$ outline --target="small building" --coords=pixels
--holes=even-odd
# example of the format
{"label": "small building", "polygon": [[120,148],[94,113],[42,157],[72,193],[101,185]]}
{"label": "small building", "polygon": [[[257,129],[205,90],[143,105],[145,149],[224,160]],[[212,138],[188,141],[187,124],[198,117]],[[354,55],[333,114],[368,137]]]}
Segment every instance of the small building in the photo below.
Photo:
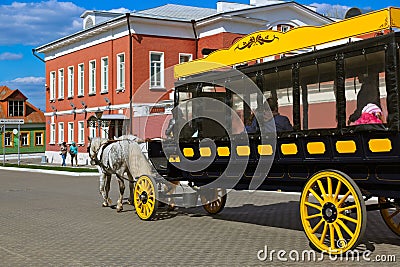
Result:
{"label": "small building", "polygon": [[[18,153],[18,143],[19,141],[20,153],[34,153],[45,152],[45,135],[46,129],[44,113],[27,101],[27,97],[17,89],[13,90],[5,86],[0,86],[0,123],[1,145],[0,143],[1,153],[11,154]],[[20,130],[17,134],[18,125],[17,122],[22,120],[24,124],[20,124]]]}

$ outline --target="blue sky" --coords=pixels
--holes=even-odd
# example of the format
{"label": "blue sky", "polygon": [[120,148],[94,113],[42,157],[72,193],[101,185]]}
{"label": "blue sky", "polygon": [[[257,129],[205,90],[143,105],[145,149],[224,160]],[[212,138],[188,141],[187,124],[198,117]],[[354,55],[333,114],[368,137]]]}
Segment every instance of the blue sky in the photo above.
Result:
{"label": "blue sky", "polygon": [[[82,29],[80,15],[86,10],[116,10],[124,12],[150,8],[170,3],[212,8],[216,8],[216,0],[208,0],[195,2],[187,0],[154,0],[150,1],[128,0],[33,0],[22,1],[0,0],[0,85],[5,85],[13,89],[19,89],[27,96],[29,101],[44,111],[45,105],[44,95],[45,73],[45,65],[32,55],[32,49],[49,42],[78,31]],[[344,8],[356,6],[360,8],[377,10],[389,6],[400,6],[400,0],[355,0],[298,0],[302,4],[311,4],[318,7],[318,11],[325,12],[336,7]],[[249,3],[249,0],[230,0],[227,2]]]}

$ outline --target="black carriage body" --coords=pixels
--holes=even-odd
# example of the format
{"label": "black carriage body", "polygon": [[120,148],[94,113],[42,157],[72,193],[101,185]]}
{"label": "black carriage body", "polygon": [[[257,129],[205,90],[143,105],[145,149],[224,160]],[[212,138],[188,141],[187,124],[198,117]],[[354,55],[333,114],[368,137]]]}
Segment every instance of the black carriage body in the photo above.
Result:
{"label": "black carriage body", "polygon": [[[149,142],[149,156],[158,171],[168,180],[185,180],[199,186],[205,185],[221,176],[230,160],[247,163],[246,171],[237,184],[235,189],[248,189],[251,178],[258,175],[253,172],[260,159],[273,157],[273,162],[268,174],[259,189],[264,190],[276,190],[300,192],[309,178],[315,173],[324,169],[334,169],[342,171],[352,177],[363,191],[363,194],[396,198],[400,198],[400,143],[399,120],[399,47],[400,33],[393,33],[381,36],[282,59],[240,68],[239,70],[252,79],[263,92],[265,91],[265,80],[259,79],[259,75],[287,70],[291,72],[290,80],[293,96],[293,132],[278,133],[275,147],[269,147],[269,143],[262,143],[259,134],[251,134],[246,155],[239,155],[237,147],[241,147],[241,137],[228,139],[221,136],[210,136],[218,147],[228,148],[229,155],[219,155],[216,151],[212,151],[216,155],[212,164],[202,171],[192,172],[181,170],[181,161],[175,153],[177,149],[191,161],[202,160],[199,144],[202,137],[179,140],[179,149],[172,142],[166,141],[163,146],[170,152],[163,153],[160,141]],[[368,55],[379,52],[384,54],[384,69],[386,89],[387,121],[386,125],[368,125],[346,126],[346,111],[345,78],[352,74],[345,67],[346,58]],[[334,62],[335,69],[336,109],[337,127],[333,129],[304,129],[305,120],[301,121],[301,115],[308,111],[299,104],[303,95],[299,73],[302,68],[324,62]],[[198,77],[190,77],[176,84],[175,105],[179,104],[179,92],[192,92],[193,99],[197,96],[198,88],[205,83],[198,83]],[[227,105],[231,105],[231,96],[228,90],[224,101]],[[374,62],[370,61],[360,68],[374,68]],[[323,72],[318,77],[320,83],[324,82]],[[281,87],[288,86],[281,80]],[[274,155],[269,155],[272,150]],[[277,93],[272,90],[271,94]]]}

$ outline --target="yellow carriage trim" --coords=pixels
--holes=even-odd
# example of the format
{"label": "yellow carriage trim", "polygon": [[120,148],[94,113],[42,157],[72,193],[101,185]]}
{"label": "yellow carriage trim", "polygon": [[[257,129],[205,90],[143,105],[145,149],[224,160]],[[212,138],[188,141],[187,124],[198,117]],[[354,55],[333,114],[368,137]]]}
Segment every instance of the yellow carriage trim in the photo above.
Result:
{"label": "yellow carriage trim", "polygon": [[310,142],[308,143],[307,144],[307,149],[308,153],[313,155],[314,154],[324,154],[326,150],[325,148],[325,144],[322,142]]}
{"label": "yellow carriage trim", "polygon": [[199,152],[200,150],[200,155],[203,157],[210,157],[212,153],[211,152],[211,148],[209,147],[200,147]]}
{"label": "yellow carriage trim", "polygon": [[273,155],[273,150],[272,145],[259,145],[258,147],[258,151],[259,155],[264,156],[269,156]]}
{"label": "yellow carriage trim", "polygon": [[170,155],[169,160],[169,162],[173,162],[178,163],[180,162],[180,157],[176,155]]}
{"label": "yellow carriage trim", "polygon": [[336,144],[336,151],[341,154],[348,153],[355,153],[357,149],[355,141],[351,140],[348,140],[344,141],[337,141]]}
{"label": "yellow carriage trim", "polygon": [[297,145],[295,143],[291,143],[289,144],[282,144],[281,147],[281,151],[283,155],[296,155],[298,152]]}
{"label": "yellow carriage trim", "polygon": [[223,156],[225,157],[230,155],[230,152],[229,147],[218,147],[217,150],[218,156]]}
{"label": "yellow carriage trim", "polygon": [[400,27],[400,9],[391,7],[388,8],[354,17],[340,21],[321,26],[303,26],[292,29],[284,33],[271,30],[258,31],[243,37],[228,49],[223,49],[215,51],[206,57],[188,62],[183,63],[175,66],[174,71],[175,78],[183,77],[205,72],[227,66],[231,66],[252,61],[274,55],[284,54],[293,51],[308,48],[314,48],[315,46],[339,40],[344,40],[348,38],[389,29],[393,27]]}
{"label": "yellow carriage trim", "polygon": [[250,154],[250,147],[248,146],[237,146],[236,148],[236,152],[238,156],[249,156]]}
{"label": "yellow carriage trim", "polygon": [[188,158],[188,157],[192,157],[194,156],[194,152],[193,148],[184,148],[183,151],[184,156]]}
{"label": "yellow carriage trim", "polygon": [[391,141],[390,140],[386,138],[387,139],[370,139],[368,143],[370,151],[375,153],[376,152],[390,152],[392,149]]}

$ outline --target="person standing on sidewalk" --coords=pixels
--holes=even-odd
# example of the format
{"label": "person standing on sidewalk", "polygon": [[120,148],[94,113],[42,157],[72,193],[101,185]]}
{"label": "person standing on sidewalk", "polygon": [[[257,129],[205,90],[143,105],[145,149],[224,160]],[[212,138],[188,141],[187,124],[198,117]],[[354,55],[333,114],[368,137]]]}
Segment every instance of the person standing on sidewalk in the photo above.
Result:
{"label": "person standing on sidewalk", "polygon": [[73,166],[73,163],[75,157],[76,165],[77,166],[78,166],[77,161],[78,148],[76,147],[76,143],[74,142],[73,141],[70,147],[71,162],[71,166]]}
{"label": "person standing on sidewalk", "polygon": [[62,166],[66,166],[65,160],[66,160],[68,149],[66,143],[67,142],[63,142],[61,145],[60,150],[60,154],[62,158]]}

